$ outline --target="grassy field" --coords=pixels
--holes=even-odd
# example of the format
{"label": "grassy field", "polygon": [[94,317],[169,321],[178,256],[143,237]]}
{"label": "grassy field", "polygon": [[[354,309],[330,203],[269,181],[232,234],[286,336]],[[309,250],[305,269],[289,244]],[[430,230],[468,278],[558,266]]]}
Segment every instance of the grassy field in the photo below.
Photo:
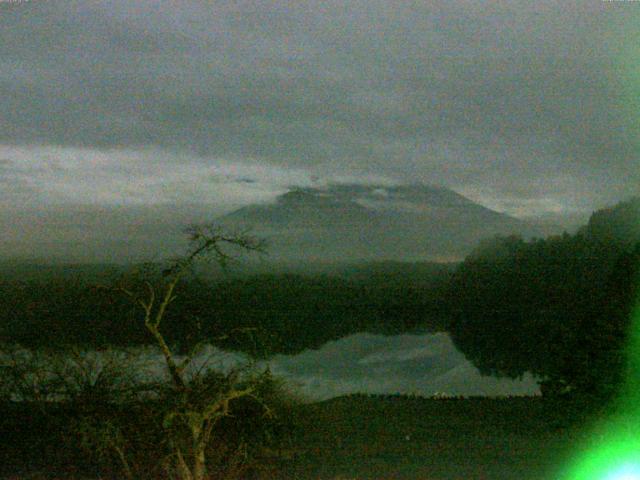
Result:
{"label": "grassy field", "polygon": [[579,407],[546,402],[539,398],[486,399],[423,399],[419,398],[350,396],[306,406],[301,417],[302,426],[296,444],[300,447],[297,456],[283,473],[281,479],[395,479],[432,480],[511,479],[516,480],[553,479],[581,435],[578,425],[587,421]]}
{"label": "grassy field", "polygon": [[[272,472],[269,478],[293,480],[360,480],[368,479],[459,480],[487,479],[544,480],[557,478],[558,469],[568,458],[581,437],[581,427],[587,420],[580,405],[545,401],[538,397],[493,399],[485,398],[453,399],[430,399],[415,397],[354,395],[300,406],[293,411],[297,427],[289,447],[284,448],[277,473]],[[98,470],[93,476],[84,469],[77,470],[75,465],[82,462],[81,453],[65,451],[49,440],[62,425],[19,408],[1,419],[2,433],[0,478],[29,478],[34,479],[57,478],[99,478]]]}

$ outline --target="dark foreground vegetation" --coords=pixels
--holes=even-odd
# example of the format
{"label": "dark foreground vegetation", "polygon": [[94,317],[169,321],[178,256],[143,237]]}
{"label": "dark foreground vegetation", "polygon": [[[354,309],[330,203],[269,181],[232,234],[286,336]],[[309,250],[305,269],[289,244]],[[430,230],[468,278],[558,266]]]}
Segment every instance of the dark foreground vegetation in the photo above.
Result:
{"label": "dark foreground vegetation", "polygon": [[[161,397],[142,401],[115,403],[66,401],[46,404],[38,402],[5,402],[0,405],[0,472],[1,478],[92,479],[124,479],[128,480],[194,478],[181,471],[176,454],[179,447],[184,452],[185,462],[191,464],[192,433],[187,423],[170,425],[171,415],[181,409],[180,399],[166,392]],[[215,433],[207,443],[205,451],[207,471],[205,478],[240,478],[271,479],[282,461],[278,452],[288,447],[293,431],[292,403],[272,385],[263,381],[259,392],[262,398],[259,402],[247,397],[233,402],[233,415],[222,418],[215,426]],[[265,416],[264,401],[269,403],[269,414]],[[217,392],[209,391],[209,398],[214,398]]]}
{"label": "dark foreground vegetation", "polygon": [[303,446],[297,459],[288,465],[288,471],[280,478],[323,479],[382,479],[449,480],[454,479],[545,480],[553,478],[582,433],[580,427],[598,412],[576,399],[544,399],[540,397],[430,399],[402,396],[366,396],[354,395],[304,407],[298,444]]}
{"label": "dark foreground vegetation", "polygon": [[[551,478],[566,459],[581,434],[578,426],[587,420],[586,406],[574,401],[536,397],[512,398],[427,399],[418,397],[353,395],[315,404],[288,405],[279,420],[256,425],[261,417],[239,408],[237,416],[228,420],[224,436],[211,443],[212,460],[212,478],[230,478],[300,480],[372,479],[445,480],[458,479],[543,480]],[[34,404],[3,404],[0,426],[3,443],[1,463],[3,478],[125,478],[116,451],[100,450],[85,442],[76,427],[83,416],[89,414],[92,422],[119,421],[136,434],[138,445],[129,445],[126,451],[135,478],[163,478],[162,461],[168,453],[162,442],[157,443],[158,426],[142,405],[111,410],[88,411],[69,405],[62,405],[45,413]],[[248,444],[247,450],[238,450],[240,437]]]}
{"label": "dark foreground vegetation", "polygon": [[[165,324],[166,340],[183,352],[202,341],[260,356],[276,353],[296,353],[357,332],[392,334],[423,331],[442,331],[445,327],[441,291],[452,270],[452,266],[387,264],[381,263],[332,269],[333,274],[296,274],[283,272],[242,277],[191,275],[183,279]],[[27,279],[20,278],[18,267],[12,268],[0,283],[0,340],[33,348],[52,347],[53,342],[98,348],[149,344],[152,339],[140,326],[137,308],[126,297],[95,287],[115,284],[126,272],[113,268],[83,273],[81,267],[75,275],[70,267],[53,277],[51,266],[38,274],[36,267],[30,266]]]}
{"label": "dark foreground vegetation", "polygon": [[[225,278],[198,275],[190,268],[195,254],[212,253],[217,263],[225,263],[227,256],[217,249],[219,241],[247,251],[261,247],[249,237],[224,237],[213,231],[195,232],[193,252],[167,265],[146,265],[127,270],[95,270],[86,275],[32,271],[23,279],[14,270],[0,284],[0,338],[5,354],[2,367],[1,460],[6,476],[48,471],[48,477],[104,478],[255,479],[267,478],[548,479],[578,438],[581,425],[601,414],[623,383],[640,269],[640,199],[595,213],[577,234],[527,240],[514,236],[486,240],[458,266],[375,264],[310,274],[273,273]],[[203,342],[247,353],[254,358],[318,347],[327,341],[362,331],[387,334],[448,331],[457,346],[484,374],[516,378],[528,372],[540,379],[543,398],[483,399],[432,399],[354,396],[311,405],[299,404],[267,370],[257,371],[250,365],[230,372],[188,371],[196,347]],[[144,386],[145,391],[118,390],[115,378],[126,370],[91,370],[77,348],[99,349],[154,344],[165,358],[166,376],[161,382]],[[46,356],[53,352],[75,358],[76,377],[51,367],[55,362],[32,362],[16,345]]]}

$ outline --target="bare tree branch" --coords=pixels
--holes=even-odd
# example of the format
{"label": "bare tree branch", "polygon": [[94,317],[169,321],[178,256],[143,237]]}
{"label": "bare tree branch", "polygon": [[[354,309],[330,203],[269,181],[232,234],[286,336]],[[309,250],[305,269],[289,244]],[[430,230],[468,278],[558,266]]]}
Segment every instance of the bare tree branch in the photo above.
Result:
{"label": "bare tree branch", "polygon": [[[136,292],[136,287],[130,288],[121,285],[117,290],[123,293],[136,305],[144,310],[144,325],[154,338],[164,357],[173,387],[180,392],[178,405],[164,420],[165,427],[170,428],[174,421],[178,420],[190,430],[192,437],[192,444],[189,449],[191,464],[187,461],[179,444],[174,445],[176,468],[182,480],[204,480],[206,473],[206,460],[205,451],[214,427],[221,418],[229,415],[231,402],[242,397],[250,396],[257,398],[255,393],[257,386],[253,383],[240,382],[240,372],[231,372],[215,390],[210,391],[210,386],[205,386],[205,391],[199,392],[193,381],[189,382],[185,372],[192,360],[196,351],[190,353],[182,362],[176,362],[175,357],[165,340],[160,328],[169,306],[176,298],[174,292],[183,277],[197,260],[211,259],[223,268],[243,254],[255,252],[264,253],[265,245],[264,241],[246,233],[225,233],[219,226],[209,225],[188,227],[185,232],[189,236],[190,248],[186,255],[172,260],[161,273],[160,279],[155,278],[158,284],[154,285],[148,270],[137,285],[147,292]],[[206,398],[213,393],[213,399]],[[221,385],[222,391],[217,390]]]}

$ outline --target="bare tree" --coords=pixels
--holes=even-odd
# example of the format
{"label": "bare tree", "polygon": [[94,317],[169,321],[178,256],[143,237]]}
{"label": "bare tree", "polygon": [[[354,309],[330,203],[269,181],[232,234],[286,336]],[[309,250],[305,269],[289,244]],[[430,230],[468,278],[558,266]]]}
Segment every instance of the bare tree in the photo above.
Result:
{"label": "bare tree", "polygon": [[[173,404],[163,420],[172,452],[169,467],[179,480],[202,480],[207,478],[207,459],[206,452],[216,426],[221,419],[230,415],[233,401],[249,396],[262,405],[264,414],[270,415],[271,411],[259,396],[260,379],[243,375],[243,370],[236,370],[222,376],[202,375],[196,379],[186,376],[186,370],[195,355],[193,351],[180,361],[165,340],[161,327],[170,305],[175,300],[177,287],[185,275],[201,260],[212,261],[224,268],[245,253],[264,251],[264,241],[246,234],[230,234],[213,225],[190,227],[187,231],[190,241],[190,248],[184,256],[174,259],[163,269],[159,278],[141,277],[132,283],[119,285],[116,289],[131,299],[134,304],[141,308],[144,316],[144,325],[161,350],[170,379],[170,387]],[[191,440],[186,442],[175,433],[187,429]]]}

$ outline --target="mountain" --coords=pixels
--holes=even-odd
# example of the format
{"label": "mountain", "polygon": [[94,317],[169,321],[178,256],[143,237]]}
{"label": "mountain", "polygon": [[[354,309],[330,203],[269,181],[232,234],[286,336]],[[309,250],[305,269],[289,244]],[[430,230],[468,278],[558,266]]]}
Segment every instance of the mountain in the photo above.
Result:
{"label": "mountain", "polygon": [[526,237],[543,235],[540,229],[528,223],[484,207],[447,188],[422,185],[400,185],[396,186],[345,184],[338,184],[320,188],[296,188],[278,197],[274,203],[243,207],[218,219],[227,228],[248,230],[269,240],[269,258],[278,261],[302,261],[322,262],[388,260],[417,261],[425,260],[440,261],[461,259],[483,238],[497,235],[520,234]]}

